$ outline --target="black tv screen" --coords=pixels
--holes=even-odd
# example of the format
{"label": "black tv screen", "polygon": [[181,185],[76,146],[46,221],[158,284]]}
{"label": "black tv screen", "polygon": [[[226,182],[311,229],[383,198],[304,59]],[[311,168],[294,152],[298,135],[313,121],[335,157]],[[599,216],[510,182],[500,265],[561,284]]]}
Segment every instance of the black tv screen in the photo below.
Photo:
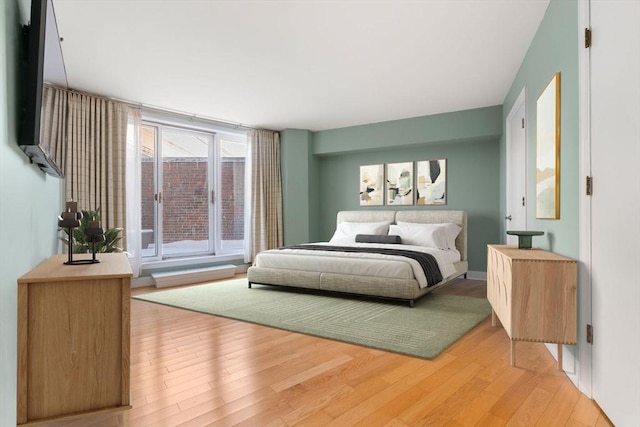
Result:
{"label": "black tv screen", "polygon": [[30,24],[25,27],[26,49],[26,58],[22,89],[22,107],[20,121],[18,143],[27,156],[45,172],[56,177],[63,177],[61,150],[54,148],[62,143],[66,137],[64,128],[57,133],[57,138],[52,138],[51,132],[43,132],[42,117],[43,93],[45,83],[64,88],[68,88],[62,52],[52,0],[32,0]]}

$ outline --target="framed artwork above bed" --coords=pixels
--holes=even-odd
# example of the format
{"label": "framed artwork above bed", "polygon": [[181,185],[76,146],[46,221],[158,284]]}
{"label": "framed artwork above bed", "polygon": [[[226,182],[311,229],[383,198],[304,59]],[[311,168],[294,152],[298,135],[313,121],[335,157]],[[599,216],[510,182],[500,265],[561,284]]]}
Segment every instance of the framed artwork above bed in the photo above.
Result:
{"label": "framed artwork above bed", "polygon": [[446,159],[433,159],[433,160],[416,161],[416,195],[417,205],[447,205],[446,177]]}
{"label": "framed artwork above bed", "polygon": [[413,187],[413,174],[414,166],[413,162],[402,162],[400,163],[392,163],[386,164],[386,184],[387,194],[386,205],[413,205],[414,198]]}
{"label": "framed artwork above bed", "polygon": [[359,201],[360,206],[384,206],[384,164],[374,164],[372,165],[364,165],[360,166],[360,184]]}

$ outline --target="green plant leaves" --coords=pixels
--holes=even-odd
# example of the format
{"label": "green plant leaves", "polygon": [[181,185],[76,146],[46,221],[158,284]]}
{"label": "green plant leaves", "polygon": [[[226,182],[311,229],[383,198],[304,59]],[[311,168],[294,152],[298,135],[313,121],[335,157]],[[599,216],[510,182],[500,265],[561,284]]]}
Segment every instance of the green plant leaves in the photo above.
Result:
{"label": "green plant leaves", "polygon": [[[100,221],[100,207],[96,210],[82,210],[82,216],[79,227],[72,229],[72,249],[73,253],[92,253],[93,249],[93,243],[86,241],[84,231],[88,226],[90,221]],[[117,245],[122,239],[122,234],[123,228],[111,228],[104,231],[105,241],[95,243],[95,249],[96,253],[103,253],[122,252],[122,248]],[[67,247],[69,244],[69,229],[63,228],[59,228],[64,232],[64,236],[58,237]]]}

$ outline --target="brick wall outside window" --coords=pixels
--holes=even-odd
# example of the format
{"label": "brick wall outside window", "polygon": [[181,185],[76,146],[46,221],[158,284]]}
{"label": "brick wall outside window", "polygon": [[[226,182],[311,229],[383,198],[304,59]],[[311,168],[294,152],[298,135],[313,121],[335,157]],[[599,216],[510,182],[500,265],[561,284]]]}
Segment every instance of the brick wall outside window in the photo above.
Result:
{"label": "brick wall outside window", "polygon": [[[173,158],[163,161],[163,195],[162,206],[164,215],[163,234],[164,243],[186,240],[208,240],[208,215],[210,190],[207,185],[207,160],[200,158]],[[242,240],[244,236],[244,180],[245,158],[223,158],[221,162],[221,191],[216,195],[217,203],[221,203],[221,240]],[[153,161],[143,161],[141,166],[142,230],[152,230],[154,222],[154,188]]]}
{"label": "brick wall outside window", "polygon": [[244,240],[244,214],[245,182],[245,158],[223,158],[221,162],[221,189],[218,198],[218,202],[221,203],[221,240]]}
{"label": "brick wall outside window", "polygon": [[153,159],[145,158],[141,164],[141,226],[142,230],[152,230],[154,227],[154,164]]}
{"label": "brick wall outside window", "polygon": [[207,183],[208,165],[207,159],[197,158],[164,158],[163,163],[163,195],[162,199],[163,219],[163,243],[168,243],[186,240],[208,240],[208,228],[209,191]]}

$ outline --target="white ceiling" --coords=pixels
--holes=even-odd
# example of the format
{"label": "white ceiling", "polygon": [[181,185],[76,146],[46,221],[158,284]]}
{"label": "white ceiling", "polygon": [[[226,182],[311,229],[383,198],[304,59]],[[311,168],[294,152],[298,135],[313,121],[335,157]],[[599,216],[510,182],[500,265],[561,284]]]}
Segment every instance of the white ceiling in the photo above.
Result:
{"label": "white ceiling", "polygon": [[457,0],[299,1],[129,0],[53,0],[70,88],[235,123],[278,130],[289,128],[320,130],[470,109],[502,104],[550,0]]}

